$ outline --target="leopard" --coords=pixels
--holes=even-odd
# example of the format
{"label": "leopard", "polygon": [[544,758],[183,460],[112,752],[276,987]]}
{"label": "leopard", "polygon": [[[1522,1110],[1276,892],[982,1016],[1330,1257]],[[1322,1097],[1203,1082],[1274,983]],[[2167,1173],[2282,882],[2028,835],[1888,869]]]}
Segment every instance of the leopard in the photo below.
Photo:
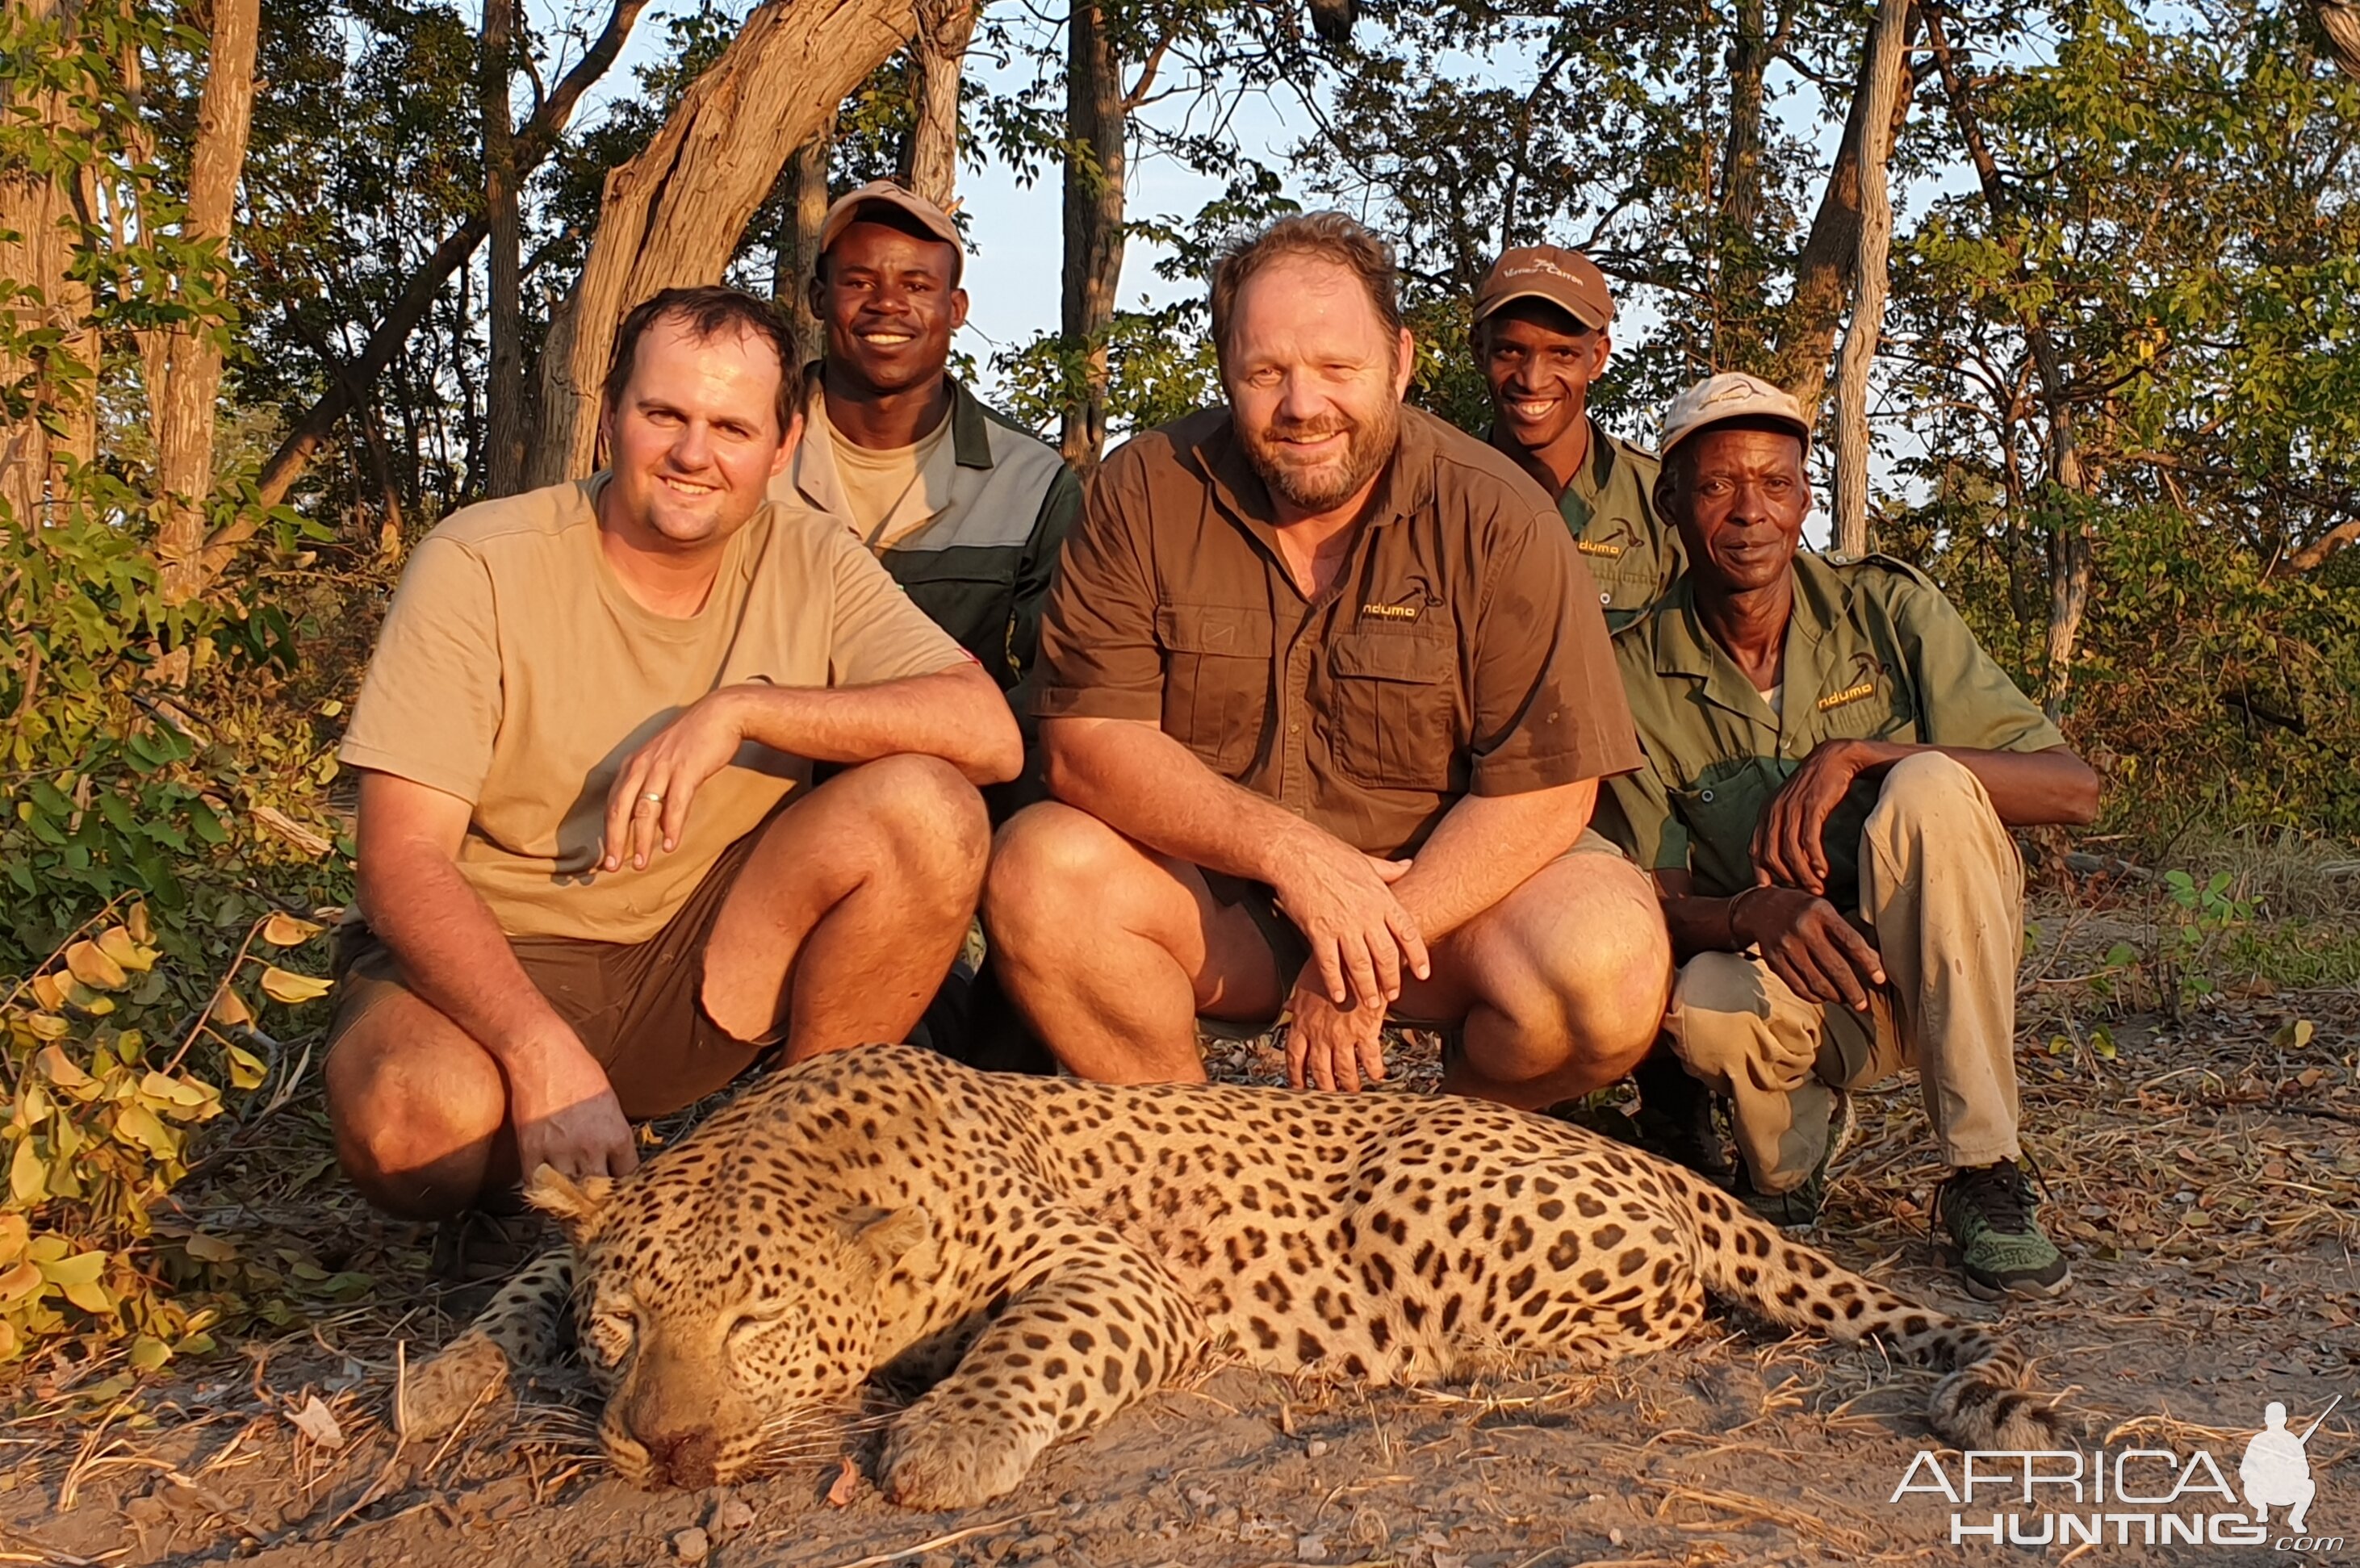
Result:
{"label": "leopard", "polygon": [[598,1442],[617,1474],[646,1489],[723,1486],[777,1467],[785,1434],[876,1407],[871,1386],[925,1390],[886,1418],[874,1473],[888,1500],[923,1510],[973,1507],[1015,1488],[1044,1450],[1225,1359],[1287,1376],[1388,1385],[1458,1382],[1534,1366],[1580,1369],[1671,1346],[1698,1328],[1713,1296],[1769,1322],[1938,1369],[1927,1417],[1943,1440],[1976,1451],[2057,1450],[2075,1431],[2059,1399],[2030,1387],[2024,1354],[1997,1330],[1913,1302],[1778,1230],[1703,1178],[1575,1124],[1474,1098],[1393,1092],[1345,1094],[1240,1085],[1125,1085],[976,1071],[918,1047],[872,1045],[781,1068],[628,1176],[571,1179],[543,1165],[527,1190],[565,1243],[525,1268],[449,1346],[410,1376],[397,1417],[405,1437],[445,1435],[472,1411],[504,1402],[513,1378],[575,1352],[603,1402]]}

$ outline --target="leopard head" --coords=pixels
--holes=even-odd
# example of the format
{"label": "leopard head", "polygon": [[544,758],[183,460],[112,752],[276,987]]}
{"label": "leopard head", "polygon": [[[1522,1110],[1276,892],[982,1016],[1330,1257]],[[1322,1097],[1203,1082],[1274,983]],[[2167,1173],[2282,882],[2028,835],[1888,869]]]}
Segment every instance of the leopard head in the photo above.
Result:
{"label": "leopard head", "polygon": [[608,1396],[599,1430],[603,1448],[621,1475],[648,1489],[724,1485],[800,1456],[808,1445],[835,1442],[877,1359],[879,1281],[932,1241],[932,1225],[923,1209],[867,1206],[781,1181],[752,1183],[716,1165],[658,1160],[620,1180],[595,1176],[575,1182],[543,1166],[527,1187],[530,1203],[560,1222],[577,1258],[576,1318],[584,1358]]}

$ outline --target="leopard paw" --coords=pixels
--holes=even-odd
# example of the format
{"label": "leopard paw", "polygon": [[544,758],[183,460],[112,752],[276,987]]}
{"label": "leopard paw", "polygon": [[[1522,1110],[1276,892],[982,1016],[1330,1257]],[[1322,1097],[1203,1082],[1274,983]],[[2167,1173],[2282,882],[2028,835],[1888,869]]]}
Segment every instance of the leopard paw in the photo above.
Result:
{"label": "leopard paw", "polygon": [[505,1407],[512,1402],[509,1388],[510,1366],[507,1354],[486,1335],[472,1332],[464,1334],[408,1376],[397,1396],[396,1424],[403,1440],[438,1441],[462,1424],[480,1408]]}
{"label": "leopard paw", "polygon": [[976,1421],[927,1419],[926,1413],[914,1411],[890,1431],[880,1465],[880,1479],[887,1498],[902,1507],[940,1511],[976,1506],[1005,1495],[1022,1480],[1035,1452],[1013,1432]]}

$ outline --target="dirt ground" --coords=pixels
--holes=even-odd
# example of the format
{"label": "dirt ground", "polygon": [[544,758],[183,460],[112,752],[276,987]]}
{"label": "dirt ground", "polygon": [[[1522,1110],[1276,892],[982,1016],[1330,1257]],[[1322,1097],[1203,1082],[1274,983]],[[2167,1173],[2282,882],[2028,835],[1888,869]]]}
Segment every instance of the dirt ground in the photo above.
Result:
{"label": "dirt ground", "polygon": [[[2105,1563],[2360,1562],[2360,993],[2344,989],[2227,996],[2170,1018],[2093,1005],[2082,965],[2109,938],[2075,916],[2027,969],[2021,1058],[2027,1136],[2078,1281],[2063,1300],[2006,1312],[2044,1386],[2067,1390],[2121,1449],[2212,1454],[2229,1482],[2268,1400],[2283,1401],[2297,1431],[2343,1398],[2309,1442],[2312,1534],[2345,1539],[2324,1551],[2139,1542],[2031,1547],[1950,1542],[1953,1512],[1979,1524],[2008,1508],[1989,1486],[1969,1508],[1924,1492],[1888,1501],[1929,1437],[1922,1414],[1930,1376],[1721,1312],[1677,1352],[1599,1373],[1405,1392],[1305,1386],[1233,1367],[1135,1410],[1096,1435],[1053,1449],[1014,1495],[971,1513],[914,1515],[886,1505],[868,1477],[874,1445],[725,1491],[649,1496],[606,1474],[585,1414],[560,1384],[538,1391],[512,1421],[478,1425],[432,1451],[398,1449],[386,1417],[399,1372],[452,1334],[469,1301],[424,1286],[424,1231],[368,1217],[322,1171],[319,1127],[298,1117],[190,1199],[189,1221],[232,1238],[300,1240],[311,1271],[371,1287],[286,1336],[220,1354],[188,1375],[121,1392],[99,1367],[56,1368],[0,1396],[0,1563],[186,1563],[234,1558],[325,1568],[497,1563],[869,1568],[1035,1563],[1217,1568],[1360,1563],[1426,1568],[2066,1560]],[[1933,1255],[1927,1211],[1939,1171],[1910,1085],[1872,1096],[1817,1239],[1846,1262],[1950,1311],[1988,1318]],[[1269,1076],[1269,1052],[1240,1043],[1216,1054],[1223,1077]],[[1411,1061],[1395,1092],[1416,1092],[1431,1063]]]}

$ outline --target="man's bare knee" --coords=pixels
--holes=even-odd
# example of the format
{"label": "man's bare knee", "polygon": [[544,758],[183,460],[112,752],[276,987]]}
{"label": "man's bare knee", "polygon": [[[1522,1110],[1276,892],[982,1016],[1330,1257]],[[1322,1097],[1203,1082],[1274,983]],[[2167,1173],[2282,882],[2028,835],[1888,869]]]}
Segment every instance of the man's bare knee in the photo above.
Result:
{"label": "man's bare knee", "polygon": [[830,783],[864,831],[834,833],[822,854],[840,853],[850,860],[867,862],[857,868],[864,875],[890,874],[908,887],[947,895],[971,913],[989,854],[991,830],[980,793],[947,762],[931,756],[896,755],[851,769]]}
{"label": "man's bare knee", "polygon": [[441,1217],[472,1203],[507,1117],[506,1084],[490,1056],[421,1003],[406,1000],[383,1004],[348,1029],[331,1052],[323,1070],[326,1100],[340,1166],[349,1180],[377,1206],[410,1217]]}
{"label": "man's bare knee", "polygon": [[998,833],[985,881],[982,908],[989,940],[1019,959],[1047,939],[1093,924],[1105,910],[1105,895],[1119,879],[1127,848],[1118,833],[1089,814],[1054,801],[1037,804],[1016,814]]}

